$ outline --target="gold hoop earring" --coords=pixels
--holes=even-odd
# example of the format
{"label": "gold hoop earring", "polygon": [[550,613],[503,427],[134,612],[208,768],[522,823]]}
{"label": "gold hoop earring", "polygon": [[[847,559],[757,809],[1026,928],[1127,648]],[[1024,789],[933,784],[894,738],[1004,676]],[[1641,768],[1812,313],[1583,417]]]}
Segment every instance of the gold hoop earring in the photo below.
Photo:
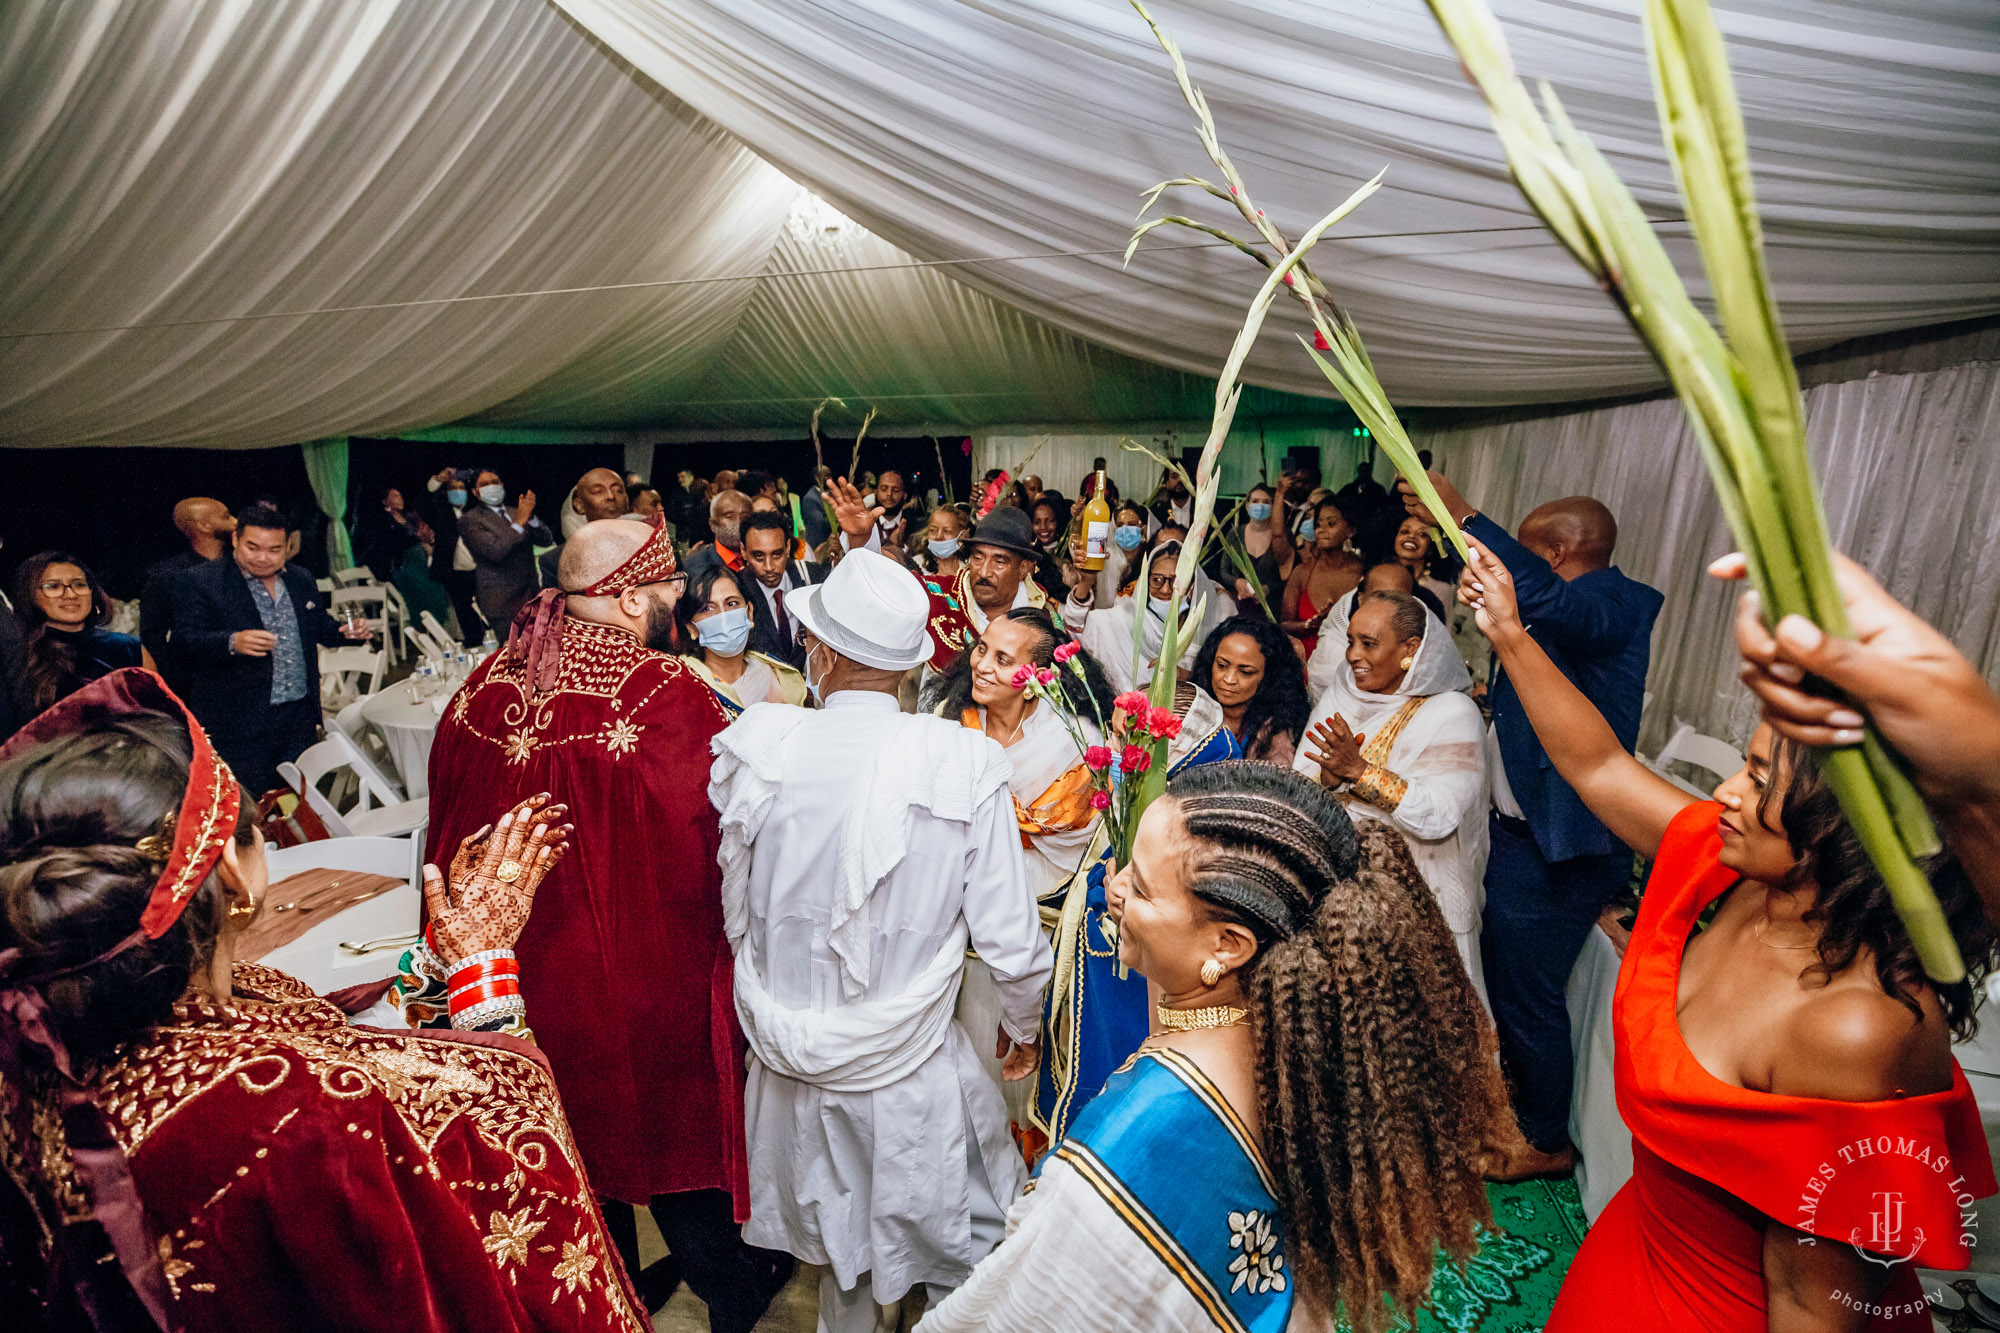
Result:
{"label": "gold hoop earring", "polygon": [[1401,659],[1400,665],[1402,670],[1407,671],[1413,667],[1414,663],[1414,656],[1407,656]]}
{"label": "gold hoop earring", "polygon": [[1202,983],[1208,987],[1214,987],[1223,976],[1225,969],[1223,964],[1217,959],[1211,958],[1203,963],[1200,968],[1199,973]]}
{"label": "gold hoop earring", "polygon": [[246,893],[240,901],[232,901],[227,909],[226,916],[227,923],[232,927],[245,927],[257,912],[257,905]]}

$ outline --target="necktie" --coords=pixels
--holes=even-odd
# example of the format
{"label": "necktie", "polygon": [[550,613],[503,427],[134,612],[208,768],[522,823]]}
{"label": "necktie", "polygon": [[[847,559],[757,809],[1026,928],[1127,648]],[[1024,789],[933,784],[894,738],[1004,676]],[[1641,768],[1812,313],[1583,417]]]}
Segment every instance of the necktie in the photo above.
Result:
{"label": "necktie", "polygon": [[790,656],[795,647],[793,634],[788,617],[784,609],[784,591],[781,587],[773,591],[772,598],[776,633],[779,652],[786,657]]}

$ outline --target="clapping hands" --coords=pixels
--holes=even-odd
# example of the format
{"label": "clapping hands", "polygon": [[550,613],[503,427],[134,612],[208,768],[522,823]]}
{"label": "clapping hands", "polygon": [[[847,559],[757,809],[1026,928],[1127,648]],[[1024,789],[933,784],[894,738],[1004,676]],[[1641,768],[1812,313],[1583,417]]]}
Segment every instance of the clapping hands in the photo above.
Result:
{"label": "clapping hands", "polygon": [[565,855],[572,826],[561,822],[567,813],[567,805],[552,804],[550,794],[543,793],[524,800],[501,817],[496,825],[486,826],[461,841],[446,875],[430,863],[423,867],[423,892],[435,950],[447,965],[481,952],[512,948],[526,924],[538,885]]}

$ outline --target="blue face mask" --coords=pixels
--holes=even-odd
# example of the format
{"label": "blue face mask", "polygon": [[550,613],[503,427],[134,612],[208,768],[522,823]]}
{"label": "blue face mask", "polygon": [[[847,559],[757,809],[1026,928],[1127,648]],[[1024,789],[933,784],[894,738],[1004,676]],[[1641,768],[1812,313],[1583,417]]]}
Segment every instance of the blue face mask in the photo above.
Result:
{"label": "blue face mask", "polygon": [[498,483],[481,486],[478,490],[478,494],[483,503],[494,506],[500,505],[504,499],[504,487]]}
{"label": "blue face mask", "polygon": [[696,631],[703,650],[725,657],[736,657],[744,651],[751,629],[751,618],[747,609],[735,608],[720,612],[697,623]]}
{"label": "blue face mask", "polygon": [[961,543],[958,538],[941,540],[933,539],[927,541],[927,547],[934,558],[942,560],[954,557],[959,554]]}
{"label": "blue face mask", "polygon": [[466,491],[462,488],[453,488],[446,491],[446,498],[453,507],[462,508],[466,503],[468,497]]}
{"label": "blue face mask", "polygon": [[1121,525],[1115,530],[1113,539],[1119,548],[1128,552],[1137,549],[1144,541],[1143,529],[1136,525]]}
{"label": "blue face mask", "polygon": [[1301,523],[1299,530],[1300,540],[1309,542],[1314,539],[1316,532],[1316,525],[1313,519],[1308,518]]}
{"label": "blue face mask", "polygon": [[1245,509],[1247,515],[1252,521],[1261,522],[1268,520],[1272,511],[1272,505],[1267,502],[1251,502],[1246,504]]}

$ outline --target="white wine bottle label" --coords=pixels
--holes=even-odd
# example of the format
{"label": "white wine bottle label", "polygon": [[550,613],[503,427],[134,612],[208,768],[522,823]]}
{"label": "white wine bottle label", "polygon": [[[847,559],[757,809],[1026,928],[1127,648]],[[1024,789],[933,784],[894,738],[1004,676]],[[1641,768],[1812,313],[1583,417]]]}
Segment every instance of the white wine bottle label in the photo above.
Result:
{"label": "white wine bottle label", "polygon": [[1086,524],[1085,543],[1086,558],[1092,560],[1103,560],[1107,558],[1107,552],[1112,526],[1108,521],[1091,521]]}

